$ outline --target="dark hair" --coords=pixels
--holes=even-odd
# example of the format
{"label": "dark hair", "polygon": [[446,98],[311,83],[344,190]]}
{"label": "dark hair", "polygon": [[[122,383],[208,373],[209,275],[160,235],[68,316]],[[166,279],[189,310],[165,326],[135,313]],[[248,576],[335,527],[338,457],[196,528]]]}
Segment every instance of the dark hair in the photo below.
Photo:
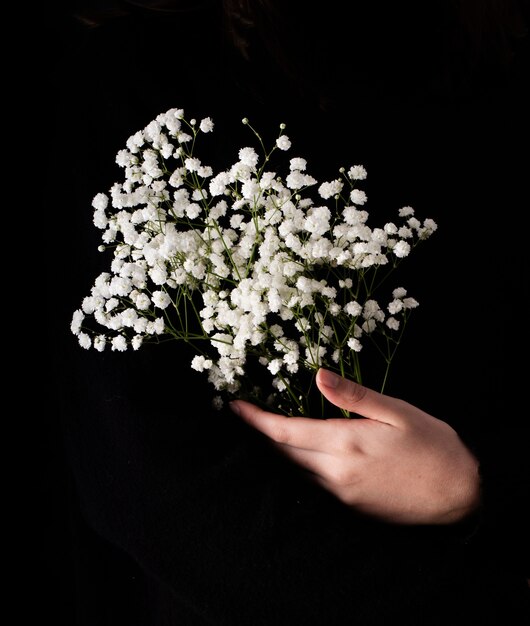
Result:
{"label": "dark hair", "polygon": [[[264,52],[281,68],[291,82],[297,82],[306,90],[311,90],[310,84],[317,71],[320,86],[324,77],[329,76],[328,83],[335,83],[341,71],[333,71],[332,64],[349,65],[344,59],[348,51],[359,57],[361,67],[364,60],[369,59],[367,73],[384,71],[383,64],[388,63],[385,82],[392,82],[392,75],[402,82],[404,76],[398,67],[407,64],[411,80],[418,82],[434,81],[441,90],[458,91],[471,81],[477,81],[482,76],[502,75],[508,72],[517,53],[528,33],[529,5],[527,0],[438,0],[388,3],[383,14],[378,4],[364,2],[332,3],[312,13],[313,23],[304,1],[260,0],[223,0],[226,31],[234,45],[245,59],[251,60]],[[312,45],[299,48],[301,38],[314,37]],[[360,81],[371,82],[371,76],[362,76],[362,67]],[[395,61],[388,64],[390,55]]]}
{"label": "dark hair", "polygon": [[[528,0],[415,0],[385,5],[385,13],[375,3],[355,1],[331,3],[314,11],[305,0],[120,0],[111,2],[100,0],[78,0],[74,7],[75,18],[93,28],[111,19],[140,11],[164,13],[187,12],[211,7],[220,11],[225,42],[234,54],[232,60],[241,66],[274,67],[289,85],[303,95],[318,100],[322,107],[330,106],[338,83],[351,73],[352,59],[359,59],[355,68],[355,81],[365,89],[410,89],[416,87],[440,93],[459,93],[487,78],[500,77],[508,72],[517,53],[527,39],[529,19]],[[260,83],[254,77],[260,73],[248,70],[249,89],[260,90]]]}

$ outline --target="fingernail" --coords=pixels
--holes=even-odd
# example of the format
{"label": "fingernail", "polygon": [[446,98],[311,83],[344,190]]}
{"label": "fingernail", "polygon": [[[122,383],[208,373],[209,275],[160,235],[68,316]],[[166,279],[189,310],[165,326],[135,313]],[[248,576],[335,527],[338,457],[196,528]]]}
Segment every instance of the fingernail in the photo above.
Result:
{"label": "fingernail", "polygon": [[239,404],[235,401],[231,401],[230,403],[229,401],[229,406],[232,411],[233,412],[237,415],[239,416],[240,414],[241,413]]}
{"label": "fingernail", "polygon": [[340,377],[334,373],[326,369],[321,368],[318,373],[318,378],[320,383],[325,386],[331,388],[336,388],[340,381]]}

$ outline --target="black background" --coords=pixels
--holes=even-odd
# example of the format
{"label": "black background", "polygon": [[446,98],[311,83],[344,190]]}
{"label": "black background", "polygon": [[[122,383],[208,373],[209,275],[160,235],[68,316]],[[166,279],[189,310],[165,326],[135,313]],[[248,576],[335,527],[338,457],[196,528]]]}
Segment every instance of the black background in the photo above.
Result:
{"label": "black background", "polygon": [[[145,597],[135,593],[137,585],[144,584],[142,573],[132,559],[97,536],[85,522],[80,512],[75,485],[65,453],[61,423],[56,411],[55,381],[50,380],[49,412],[36,426],[35,474],[36,495],[31,500],[33,507],[33,519],[38,520],[33,529],[37,558],[31,577],[37,596],[26,608],[58,626],[113,624],[135,624],[144,607],[135,604],[145,602]],[[70,16],[70,7],[57,7],[48,14],[44,26],[43,77],[49,81],[51,95],[59,89],[55,82],[63,77],[54,70],[85,35],[83,27]],[[520,183],[528,180],[529,162],[527,154],[522,158],[492,165],[492,173],[487,173],[469,161],[469,173],[478,183],[498,172],[505,175],[507,167],[515,162],[521,170],[512,177]],[[488,119],[480,119],[482,114],[486,118],[496,104],[484,112],[471,106],[468,99],[463,115],[469,115],[469,137],[466,143],[472,153],[482,140],[473,141],[481,129],[488,129]],[[520,138],[528,137],[528,131],[511,125],[512,120],[506,119],[505,130],[515,136],[511,145],[514,151],[527,149],[527,144],[521,145]],[[506,192],[512,204],[518,206],[521,214],[529,208],[528,197],[521,197],[508,188]],[[488,98],[489,104],[497,102],[502,110],[505,92],[501,81]],[[522,98],[528,81],[528,72],[519,70],[515,93]],[[431,190],[422,188],[412,194],[411,203],[425,204]],[[78,594],[79,588],[92,588],[97,602],[89,606],[84,605],[86,594]],[[46,351],[52,355],[56,349],[54,333],[47,335]],[[502,145],[502,129],[495,125],[491,130],[493,140]],[[465,170],[466,155],[461,153],[455,157],[459,162],[459,171]],[[56,305],[64,317],[72,300]],[[419,319],[417,329],[419,336],[429,324]],[[49,271],[52,277],[56,269],[56,257],[52,255]],[[375,173],[374,188],[379,175],[383,181],[390,172]],[[528,58],[528,43],[521,53],[523,60]],[[421,159],[416,159],[420,175],[427,173],[421,170]],[[437,131],[443,136],[443,120]],[[120,615],[113,615],[115,607],[120,607]],[[524,281],[527,277],[523,268],[519,268]],[[84,284],[77,289],[81,293],[87,290]],[[53,293],[49,300],[51,309],[54,301]],[[514,234],[515,238],[528,236],[524,234]],[[524,108],[524,103],[519,101],[516,106]],[[49,171],[57,171],[54,163]],[[397,148],[394,157],[400,158]],[[400,178],[394,174],[396,184]],[[469,202],[474,202],[470,193]],[[421,291],[421,280],[417,287]]]}

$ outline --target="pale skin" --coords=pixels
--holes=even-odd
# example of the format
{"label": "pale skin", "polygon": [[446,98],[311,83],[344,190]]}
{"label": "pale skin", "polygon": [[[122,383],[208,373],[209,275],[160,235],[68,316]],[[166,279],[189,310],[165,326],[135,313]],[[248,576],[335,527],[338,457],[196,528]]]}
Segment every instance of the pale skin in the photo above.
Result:
{"label": "pale skin", "polygon": [[264,434],[287,457],[306,470],[311,478],[347,505],[363,513],[387,522],[399,524],[451,524],[462,520],[476,510],[480,502],[480,484],[477,460],[451,426],[404,401],[378,392],[341,377],[325,369],[319,369],[316,378],[318,388],[331,403],[360,417],[354,419],[340,418],[321,420],[299,417],[288,417],[265,411],[250,403],[240,400],[231,403],[231,409],[246,422]]}

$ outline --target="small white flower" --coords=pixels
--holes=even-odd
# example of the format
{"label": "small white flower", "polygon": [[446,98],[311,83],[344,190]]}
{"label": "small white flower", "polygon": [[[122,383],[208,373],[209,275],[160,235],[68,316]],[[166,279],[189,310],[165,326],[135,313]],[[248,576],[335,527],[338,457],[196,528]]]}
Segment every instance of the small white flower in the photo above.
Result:
{"label": "small white flower", "polygon": [[155,307],[162,309],[167,308],[171,303],[171,299],[169,295],[164,291],[158,290],[152,293],[152,301]]}
{"label": "small white flower", "polygon": [[139,152],[139,148],[144,145],[144,136],[142,131],[139,131],[133,135],[127,140],[126,144],[131,153],[135,153]]}
{"label": "small white flower", "polygon": [[239,153],[239,158],[242,164],[247,166],[253,169],[257,164],[259,159],[257,154],[254,148],[250,147],[240,148]]}
{"label": "small white flower", "polygon": [[105,336],[103,335],[99,335],[94,338],[93,345],[96,350],[100,352],[103,352],[105,348],[107,341]]}
{"label": "small white flower", "polygon": [[161,147],[160,152],[161,156],[165,159],[169,159],[172,155],[174,151],[174,145],[168,142]]}
{"label": "small white flower", "polygon": [[413,298],[409,297],[405,298],[404,297],[403,304],[405,309],[410,309],[415,308],[419,305],[418,301]]}
{"label": "small white flower", "polygon": [[130,151],[126,149],[122,149],[117,153],[115,161],[119,166],[124,168],[132,165],[135,161],[135,157]]}
{"label": "small white flower", "polygon": [[117,335],[112,339],[111,344],[111,349],[114,351],[118,351],[122,352],[127,350],[127,343],[125,338],[121,335]]}
{"label": "small white flower", "polygon": [[298,171],[305,171],[305,170],[307,166],[307,161],[303,158],[299,157],[295,157],[290,160],[289,166],[291,171],[295,170]]}
{"label": "small white flower", "polygon": [[[193,138],[190,134],[182,132],[178,132],[178,133],[176,137],[179,143],[183,144],[186,143],[190,142]],[[180,153],[178,154],[183,154],[181,153]]]}
{"label": "small white flower", "polygon": [[224,194],[229,183],[230,177],[227,172],[221,172],[210,180],[209,187],[210,194],[215,197],[216,196]]}
{"label": "small white flower", "polygon": [[285,135],[282,135],[276,139],[276,145],[280,150],[284,151],[287,151],[291,146],[291,142],[289,138]]}
{"label": "small white flower", "polygon": [[363,205],[366,203],[367,199],[366,193],[364,191],[357,189],[353,189],[350,194],[350,199],[354,205]]}
{"label": "small white flower", "polygon": [[79,309],[79,310],[74,311],[71,322],[70,326],[71,332],[75,335],[79,335],[82,324],[85,317],[83,311]]}
{"label": "small white flower", "polygon": [[321,184],[318,190],[319,195],[324,199],[328,199],[338,194],[342,191],[343,186],[343,182],[338,179],[329,182],[325,182]]}
{"label": "small white flower", "polygon": [[293,170],[286,178],[286,186],[290,189],[296,190],[300,189],[306,185],[306,176],[297,170]]}
{"label": "small white flower", "polygon": [[205,370],[212,368],[213,364],[212,360],[208,359],[201,355],[196,355],[192,360],[191,364],[191,368],[199,372],[203,372]]}
{"label": "small white flower", "polygon": [[194,172],[198,171],[201,166],[201,163],[199,159],[194,157],[187,157],[184,162],[186,169],[190,172]]}
{"label": "small white flower", "polygon": [[344,311],[349,315],[352,317],[358,317],[361,313],[363,309],[363,308],[359,303],[355,301],[352,301],[347,303],[344,307]]}
{"label": "small white flower", "polygon": [[369,318],[371,319],[368,319],[363,323],[361,327],[363,332],[367,334],[369,334],[373,332],[377,329],[377,323],[375,319],[373,318]]}
{"label": "small white flower", "polygon": [[140,335],[146,333],[147,326],[148,324],[148,320],[144,317],[138,317],[138,318],[135,323],[133,328],[136,333]]}
{"label": "small white flower", "polygon": [[274,359],[268,363],[267,368],[271,373],[271,374],[276,375],[280,370],[282,366],[282,359]]}
{"label": "small white flower", "polygon": [[185,213],[188,218],[193,220],[199,216],[201,212],[201,207],[196,203],[191,203],[186,207],[185,212]]}
{"label": "small white flower", "polygon": [[329,230],[329,222],[331,215],[329,208],[325,206],[313,207],[308,211],[308,215],[304,223],[304,229],[309,232],[314,236],[323,235]]}
{"label": "small white flower", "polygon": [[414,214],[414,210],[411,206],[406,206],[399,209],[398,213],[400,217],[406,217],[413,216]]}
{"label": "small white flower", "polygon": [[424,227],[427,231],[431,232],[435,232],[438,228],[437,223],[433,220],[429,218],[428,218],[424,220]]}
{"label": "small white flower", "polygon": [[408,227],[402,226],[398,231],[398,236],[403,239],[412,238],[413,234],[412,230]]}
{"label": "small white flower", "polygon": [[81,331],[78,335],[78,341],[80,346],[85,349],[89,349],[92,345],[92,341],[89,335]]}
{"label": "small white flower", "polygon": [[398,241],[392,250],[396,257],[401,258],[406,257],[410,253],[411,247],[409,243],[403,240]]}
{"label": "small white flower", "polygon": [[274,387],[280,392],[281,392],[285,391],[287,387],[285,382],[281,379],[277,378],[274,378],[272,382],[273,387]]}
{"label": "small white flower", "polygon": [[[202,165],[197,171],[198,175],[203,178],[208,178],[212,176],[213,172],[213,170],[211,166],[206,166]],[[206,195],[204,190],[201,190],[202,194],[200,195],[204,196]]]}
{"label": "small white flower", "polygon": [[117,298],[113,297],[108,300],[105,304],[105,310],[106,312],[110,312],[116,308],[119,304],[120,302]]}
{"label": "small white flower", "polygon": [[108,207],[109,199],[107,195],[103,193],[99,193],[94,196],[92,203],[92,207],[99,211],[104,211]]}
{"label": "small white flower", "polygon": [[421,224],[419,220],[415,217],[412,217],[407,220],[407,224],[409,228],[414,230],[417,231],[421,228]]}
{"label": "small white flower", "polygon": [[144,293],[139,293],[141,294],[138,294],[135,300],[135,306],[140,310],[146,310],[150,307],[151,301],[148,295]]}
{"label": "small white flower", "polygon": [[392,293],[393,298],[398,299],[402,299],[406,296],[407,292],[403,287],[398,287],[393,290]]}
{"label": "small white flower", "polygon": [[241,192],[244,198],[253,201],[258,197],[259,197],[261,193],[261,189],[258,183],[253,179],[249,179],[244,182],[241,189]]}
{"label": "small white flower", "polygon": [[362,314],[365,320],[373,319],[377,321],[383,321],[384,315],[380,308],[378,302],[375,300],[371,299],[364,302],[363,310]]}
{"label": "small white flower", "polygon": [[151,322],[148,323],[148,333],[151,334],[160,335],[164,333],[165,327],[165,323],[163,318],[160,317]]}
{"label": "small white flower", "polygon": [[166,268],[158,264],[149,271],[149,275],[152,281],[157,285],[161,286],[166,283],[168,277],[167,273]]}
{"label": "small white flower", "polygon": [[204,133],[207,133],[212,131],[214,127],[214,123],[210,117],[205,117],[207,118],[202,119],[199,126],[200,130]]}
{"label": "small white flower", "polygon": [[400,312],[404,308],[403,301],[399,299],[394,299],[393,301],[389,303],[388,307],[387,307],[390,314],[394,315]]}
{"label": "small white flower", "polygon": [[168,181],[171,186],[175,188],[176,188],[180,187],[183,183],[184,181],[182,169],[178,168],[171,175]]}
{"label": "small white flower", "polygon": [[395,331],[399,330],[400,324],[398,320],[393,317],[390,317],[386,320],[386,324],[388,328]]}
{"label": "small white flower", "polygon": [[96,210],[93,215],[93,222],[96,227],[97,228],[102,230],[108,227],[109,222],[107,216],[103,210]]}
{"label": "small white flower", "polygon": [[144,336],[138,334],[133,337],[131,341],[132,348],[137,351],[141,346],[143,343]]}
{"label": "small white flower", "polygon": [[348,338],[347,344],[350,349],[355,352],[360,352],[362,348],[362,344],[361,343],[358,339],[354,338],[350,338],[349,340]]}
{"label": "small white flower", "polygon": [[364,166],[360,165],[355,165],[350,168],[348,172],[348,177],[353,180],[364,180],[367,176],[367,172]]}

